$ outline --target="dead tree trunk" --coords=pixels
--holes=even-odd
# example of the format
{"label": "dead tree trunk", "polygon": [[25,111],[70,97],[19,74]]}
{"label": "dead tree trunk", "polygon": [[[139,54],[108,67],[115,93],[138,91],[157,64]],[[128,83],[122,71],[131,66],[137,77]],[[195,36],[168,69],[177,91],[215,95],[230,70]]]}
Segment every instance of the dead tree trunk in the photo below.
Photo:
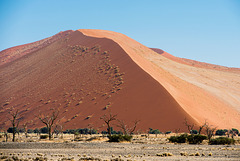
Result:
{"label": "dead tree trunk", "polygon": [[52,128],[54,124],[54,123],[58,117],[59,113],[59,111],[57,110],[53,110],[53,112],[49,115],[41,115],[37,116],[41,122],[45,124],[48,130],[49,140],[53,139],[52,138]]}
{"label": "dead tree trunk", "polygon": [[200,135],[204,127],[206,127],[207,123],[206,119],[204,123],[201,127],[200,125],[199,128],[198,132]]}
{"label": "dead tree trunk", "polygon": [[217,127],[213,127],[210,125],[209,124],[207,121],[205,127],[207,136],[210,143],[211,138],[214,136],[214,132],[216,131]]}
{"label": "dead tree trunk", "polygon": [[4,131],[5,140],[7,143],[8,139],[8,132],[6,131]]}
{"label": "dead tree trunk", "polygon": [[10,117],[9,119],[11,122],[13,130],[13,137],[12,141],[15,142],[15,137],[17,132],[18,124],[19,126],[19,121],[17,120],[19,115],[18,112],[18,110],[14,111],[16,112],[12,111],[8,113],[11,115],[11,119]]}
{"label": "dead tree trunk", "polygon": [[132,135],[133,133],[136,129],[137,124],[141,121],[139,120],[135,120],[133,123],[135,124],[130,128],[128,127],[123,120],[118,120],[119,124],[117,126],[123,130],[124,135]]}
{"label": "dead tree trunk", "polygon": [[27,122],[23,124],[24,131],[26,139],[28,137],[28,133],[27,135],[28,131],[27,126],[28,122]]}
{"label": "dead tree trunk", "polygon": [[106,123],[108,128],[107,129],[109,137],[111,137],[111,129],[110,122],[114,121],[115,119],[116,121],[116,116],[118,115],[112,115],[110,112],[108,116],[105,114],[99,119],[101,119]]}
{"label": "dead tree trunk", "polygon": [[189,124],[186,118],[184,120],[184,124],[187,128],[190,134],[192,134],[192,131],[195,125],[196,124]]}

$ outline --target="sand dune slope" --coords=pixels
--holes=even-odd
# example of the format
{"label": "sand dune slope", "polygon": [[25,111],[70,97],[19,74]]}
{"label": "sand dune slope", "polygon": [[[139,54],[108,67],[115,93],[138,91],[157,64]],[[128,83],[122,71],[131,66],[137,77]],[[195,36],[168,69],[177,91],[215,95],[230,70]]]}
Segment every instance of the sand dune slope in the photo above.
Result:
{"label": "sand dune slope", "polygon": [[223,70],[214,70],[207,68],[203,68],[201,63],[200,68],[173,61],[156,53],[132,39],[122,34],[108,31],[96,30],[79,30],[87,35],[97,37],[105,37],[113,40],[119,44],[140,67],[167,89],[170,94],[174,97],[184,110],[188,113],[201,125],[206,120],[213,125],[222,128],[228,128],[235,127],[240,128],[240,92],[240,78],[239,69],[230,69],[229,71],[221,67],[219,68]]}
{"label": "sand dune slope", "polygon": [[84,35],[79,31],[75,31],[66,38],[59,40],[40,50],[31,53],[13,62],[2,66],[1,78],[3,78],[0,85],[2,90],[1,101],[2,106],[0,111],[1,126],[10,126],[10,122],[7,122],[6,116],[13,106],[14,110],[19,109],[21,116],[21,121],[24,122],[31,120],[32,122],[28,127],[40,127],[44,125],[35,117],[40,113],[48,113],[52,110],[58,108],[60,111],[61,124],[63,124],[65,129],[91,127],[102,129],[103,122],[99,118],[109,112],[117,114],[119,119],[124,121],[130,126],[134,120],[141,120],[138,128],[145,131],[149,128],[157,128],[163,131],[179,129],[186,130],[186,128],[183,124],[184,119],[187,118],[189,122],[196,123],[189,114],[187,114],[166,89],[133,61],[125,51],[115,42],[109,39],[103,38],[89,37]]}
{"label": "sand dune slope", "polygon": [[70,30],[66,30],[68,31],[61,32],[48,38],[46,38],[42,40],[31,43],[18,46],[10,48],[7,49],[0,52],[0,65],[3,65],[7,63],[15,60],[21,57],[30,53],[38,50],[58,40],[67,36],[74,31]]}

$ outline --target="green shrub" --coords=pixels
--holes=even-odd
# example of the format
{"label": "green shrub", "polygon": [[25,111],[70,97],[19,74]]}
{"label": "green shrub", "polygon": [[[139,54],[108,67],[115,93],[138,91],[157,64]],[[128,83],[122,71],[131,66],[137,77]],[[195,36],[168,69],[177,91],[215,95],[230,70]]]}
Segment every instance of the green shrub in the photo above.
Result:
{"label": "green shrub", "polygon": [[196,130],[191,130],[191,134],[198,134],[198,131]]}
{"label": "green shrub", "polygon": [[170,142],[176,143],[174,142],[179,143],[186,143],[187,139],[188,134],[187,136],[187,134],[183,134],[179,136],[172,136],[169,138],[168,138]]}
{"label": "green shrub", "polygon": [[226,134],[225,133],[229,130],[224,129],[226,130],[220,129],[218,129],[215,134],[216,135],[222,136]]}
{"label": "green shrub", "polygon": [[[9,127],[7,130],[8,133],[13,133],[13,127]],[[16,133],[18,132],[18,129],[16,127],[14,128]]]}
{"label": "green shrub", "polygon": [[220,138],[212,139],[210,140],[209,144],[212,145],[222,145],[229,144],[227,145],[232,144],[236,143],[235,142],[235,141],[236,140],[225,137],[218,137]]}
{"label": "green shrub", "polygon": [[127,135],[123,135],[120,134],[116,135],[108,136],[109,140],[109,142],[116,142],[127,141],[131,141],[132,137],[133,136]]}
{"label": "green shrub", "polygon": [[171,136],[169,139],[170,142],[177,143],[186,143],[187,141],[191,144],[197,144],[202,143],[203,140],[207,139],[207,136],[198,134],[197,135],[193,135],[183,134],[179,136]]}
{"label": "green shrub", "polygon": [[240,134],[239,133],[238,129],[232,128],[233,129],[231,131],[235,132],[236,134]]}
{"label": "green shrub", "polygon": [[165,134],[169,134],[173,132],[172,131],[169,131],[165,132]]}
{"label": "green shrub", "polygon": [[34,130],[33,129],[29,129],[28,128],[27,133],[34,133]]}
{"label": "green shrub", "polygon": [[40,139],[47,139],[48,137],[48,135],[40,135]]}
{"label": "green shrub", "polygon": [[188,134],[187,139],[190,144],[198,144],[202,143],[203,140],[207,139],[207,136],[198,134],[196,135],[189,135]]}
{"label": "green shrub", "polygon": [[40,129],[40,132],[44,134],[47,134],[48,132],[48,128],[46,127],[44,127]]}
{"label": "green shrub", "polygon": [[149,128],[149,132],[147,133],[152,134],[161,134],[161,132],[157,129],[155,129]]}

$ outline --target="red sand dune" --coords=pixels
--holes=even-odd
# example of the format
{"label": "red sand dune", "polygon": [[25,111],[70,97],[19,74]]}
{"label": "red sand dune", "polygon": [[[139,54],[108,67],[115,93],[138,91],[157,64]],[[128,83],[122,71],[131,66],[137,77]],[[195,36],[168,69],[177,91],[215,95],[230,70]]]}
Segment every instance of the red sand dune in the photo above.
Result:
{"label": "red sand dune", "polygon": [[0,65],[2,65],[9,62],[17,59],[32,52],[36,51],[58,40],[67,36],[74,31],[70,30],[66,30],[68,31],[60,32],[55,35],[45,39],[31,43],[18,46],[6,49],[6,50],[1,51],[0,58]]}
{"label": "red sand dune", "polygon": [[[59,108],[60,112],[61,123],[65,129],[76,128],[81,128],[91,126],[98,129],[104,128],[100,117],[109,112],[117,114],[119,119],[124,120],[129,124],[135,120],[141,120],[138,128],[144,131],[150,128],[157,128],[163,131],[174,130],[180,128],[182,132],[187,130],[182,121],[186,118],[192,123],[199,125],[203,123],[206,119],[213,125],[223,128],[239,127],[240,123],[239,110],[234,106],[238,105],[238,94],[234,89],[226,99],[231,97],[230,95],[236,98],[235,102],[228,102],[207,90],[190,79],[180,78],[176,73],[174,69],[183,68],[188,70],[193,69],[180,64],[165,58],[125,35],[109,31],[97,30],[77,30],[64,37],[57,40],[38,50],[33,51],[13,61],[11,60],[1,66],[1,77],[0,86],[2,90],[0,97],[1,102],[0,115],[1,122],[0,127],[9,127],[10,123],[5,116],[12,108],[19,109],[21,116],[21,122],[31,121],[29,128],[40,127],[44,125],[35,117],[40,113],[48,113],[53,108]],[[231,72],[227,79],[233,78],[234,83],[236,78],[230,74],[240,75]],[[225,88],[219,88],[219,90],[225,90]],[[7,50],[15,50],[11,48]]]}

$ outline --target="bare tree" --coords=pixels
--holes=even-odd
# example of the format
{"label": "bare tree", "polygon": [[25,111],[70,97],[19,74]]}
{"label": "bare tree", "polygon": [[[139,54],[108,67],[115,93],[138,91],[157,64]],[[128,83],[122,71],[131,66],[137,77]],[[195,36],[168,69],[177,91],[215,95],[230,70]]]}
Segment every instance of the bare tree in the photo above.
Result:
{"label": "bare tree", "polygon": [[231,134],[231,138],[234,139],[234,136],[238,135],[237,134],[237,132],[232,129],[230,129],[227,131],[227,135],[229,138]]}
{"label": "bare tree", "polygon": [[8,134],[7,130],[4,130],[5,141],[7,142],[8,140]]}
{"label": "bare tree", "polygon": [[216,131],[217,127],[213,127],[212,125],[208,125],[210,124],[206,121],[205,120],[206,125],[205,126],[207,136],[209,141],[210,141],[213,136],[214,136],[214,132]]}
{"label": "bare tree", "polygon": [[117,116],[118,115],[112,115],[110,112],[108,115],[104,114],[100,119],[102,119],[107,125],[107,129],[109,137],[111,137],[111,129],[110,122],[115,121]]}
{"label": "bare tree", "polygon": [[23,125],[23,127],[26,139],[28,137],[27,133],[28,131],[27,124],[28,126],[29,122],[25,122]]}
{"label": "bare tree", "polygon": [[133,120],[133,124],[134,124],[130,130],[130,135],[133,134],[136,129],[137,125],[140,121],[141,120],[135,120],[134,122]]}
{"label": "bare tree", "polygon": [[205,120],[204,124],[200,126],[199,127],[198,133],[201,134],[201,133],[203,129],[207,124],[207,121]]}
{"label": "bare tree", "polygon": [[53,130],[57,137],[58,137],[58,135],[63,133],[63,126],[59,124],[55,124],[57,125],[53,128],[55,129]]}
{"label": "bare tree", "polygon": [[179,132],[180,130],[180,129],[179,127],[178,129],[175,129],[174,131],[176,136]]}
{"label": "bare tree", "polygon": [[192,131],[195,125],[196,124],[189,124],[186,118],[184,120],[184,124],[187,128],[190,134],[192,134]]}
{"label": "bare tree", "polygon": [[117,120],[119,124],[115,125],[118,127],[122,129],[123,130],[123,134],[126,135],[128,135],[128,131],[127,126],[123,120]]}
{"label": "bare tree", "polygon": [[58,117],[59,116],[59,112],[58,110],[54,110],[53,108],[53,112],[49,115],[47,115],[41,114],[37,116],[41,122],[45,124],[48,130],[49,140],[53,139],[52,138],[52,128],[54,124],[54,123]]}
{"label": "bare tree", "polygon": [[64,126],[62,122],[62,124],[60,123],[63,118],[65,118],[65,116],[63,117],[56,122],[58,123],[56,123],[54,128],[54,132],[58,138],[59,133],[60,135],[61,133],[61,138],[63,138],[63,130]]}
{"label": "bare tree", "polygon": [[[8,133],[6,129],[2,127],[0,128],[3,133],[5,138],[5,142],[9,141],[8,140]],[[6,122],[2,123],[5,125],[6,125]]]}
{"label": "bare tree", "polygon": [[13,136],[12,141],[15,142],[15,138],[17,131],[17,129],[19,124],[18,115],[19,117],[19,112],[17,109],[14,113],[14,111],[10,111],[9,113],[11,117],[12,118],[8,118],[11,122],[12,126],[13,130],[12,128],[13,132]]}
{"label": "bare tree", "polygon": [[131,128],[127,127],[127,126],[123,120],[117,120],[119,124],[116,126],[122,129],[125,136],[126,135],[132,135],[133,133],[136,129],[137,124],[141,121],[140,120],[136,120],[133,122],[134,124]]}
{"label": "bare tree", "polygon": [[[9,141],[8,140],[8,133],[6,129],[4,127],[3,130],[4,135],[5,139],[5,142]],[[5,124],[5,123],[4,122],[4,124]],[[2,129],[2,128],[1,127],[1,129]]]}

